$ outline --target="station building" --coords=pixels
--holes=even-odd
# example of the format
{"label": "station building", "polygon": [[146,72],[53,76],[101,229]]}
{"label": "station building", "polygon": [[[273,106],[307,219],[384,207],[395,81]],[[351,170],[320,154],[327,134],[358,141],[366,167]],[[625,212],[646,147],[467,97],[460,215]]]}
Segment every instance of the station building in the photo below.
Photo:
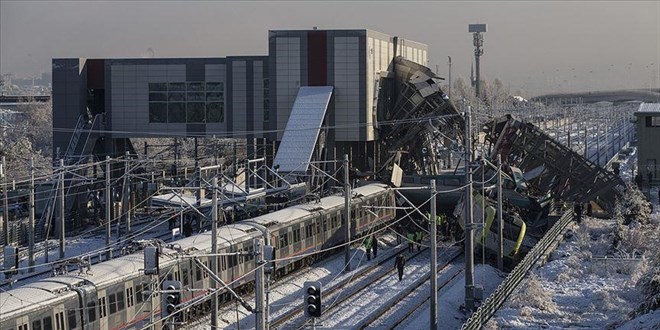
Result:
{"label": "station building", "polygon": [[281,30],[269,31],[268,55],[197,58],[149,58],[103,59],[65,58],[52,60],[53,92],[53,141],[55,158],[90,155],[122,155],[131,148],[129,137],[191,137],[212,136],[267,140],[266,143],[280,142],[300,88],[307,86],[332,86],[332,94],[323,125],[331,127],[326,136],[327,147],[334,149],[337,154],[350,153],[354,156],[373,153],[377,137],[376,124],[380,78],[393,75],[393,58],[400,56],[422,65],[428,64],[428,47],[424,44],[369,30]]}
{"label": "station building", "polygon": [[635,113],[636,119],[636,127],[638,143],[637,144],[638,160],[637,169],[642,176],[645,183],[648,179],[648,174],[651,173],[653,180],[657,182],[659,171],[658,162],[660,159],[660,150],[657,146],[658,141],[660,141],[660,103],[642,103]]}

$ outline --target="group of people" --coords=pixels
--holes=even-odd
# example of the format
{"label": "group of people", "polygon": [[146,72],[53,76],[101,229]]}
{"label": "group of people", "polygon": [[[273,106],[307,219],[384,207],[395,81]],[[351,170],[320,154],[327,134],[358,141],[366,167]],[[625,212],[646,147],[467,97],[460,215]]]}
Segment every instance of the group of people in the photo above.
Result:
{"label": "group of people", "polygon": [[366,247],[365,248],[368,261],[369,260],[371,260],[371,253],[373,249],[374,258],[378,257],[377,256],[378,250],[378,239],[374,236],[376,235],[373,235],[366,237],[362,244]]}
{"label": "group of people", "polygon": [[419,230],[415,231],[416,232],[410,231],[408,231],[407,236],[408,248],[408,252],[414,252],[414,248],[416,245],[418,253],[421,249],[421,245],[423,234],[423,233],[420,228]]}

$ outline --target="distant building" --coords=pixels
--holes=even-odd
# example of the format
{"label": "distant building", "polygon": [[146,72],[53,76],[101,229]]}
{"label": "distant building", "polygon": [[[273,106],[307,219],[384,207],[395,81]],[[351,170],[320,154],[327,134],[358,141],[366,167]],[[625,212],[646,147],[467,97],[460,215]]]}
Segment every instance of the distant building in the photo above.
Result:
{"label": "distant building", "polygon": [[638,153],[638,170],[646,183],[649,172],[652,173],[654,181],[658,179],[658,161],[660,161],[660,148],[658,148],[658,141],[660,141],[660,103],[642,103],[639,108],[635,113],[637,125]]}
{"label": "distant building", "polygon": [[[264,138],[267,143],[280,142],[299,89],[304,86],[333,86],[333,95],[326,114],[326,125],[337,128],[328,131],[326,148],[333,148],[339,155],[346,153],[363,156],[373,154],[375,149],[378,81],[381,76],[392,74],[392,61],[397,55],[426,66],[429,58],[427,45],[369,30],[281,30],[269,31],[269,52],[263,56],[233,56],[213,58],[52,59],[54,150],[61,150],[55,157],[62,157],[67,153],[107,155],[123,155],[131,146],[127,138],[136,137],[212,136],[246,138],[251,146],[254,138]],[[84,121],[101,133],[95,134],[82,146],[71,146],[73,132],[85,126]]]}

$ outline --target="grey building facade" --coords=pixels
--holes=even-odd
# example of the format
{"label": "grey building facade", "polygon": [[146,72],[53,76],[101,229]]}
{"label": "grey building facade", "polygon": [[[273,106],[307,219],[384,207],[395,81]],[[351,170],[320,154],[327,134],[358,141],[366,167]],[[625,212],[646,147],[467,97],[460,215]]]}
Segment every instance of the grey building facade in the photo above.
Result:
{"label": "grey building facade", "polygon": [[71,152],[71,143],[73,134],[82,117],[98,130],[93,149],[95,154],[121,155],[126,151],[128,137],[182,137],[211,136],[245,138],[266,138],[270,141],[280,141],[300,86],[333,86],[334,90],[325,123],[333,129],[328,130],[328,143],[339,153],[372,154],[377,136],[377,123],[378,83],[381,76],[391,74],[393,58],[403,56],[412,61],[424,65],[428,63],[428,47],[423,44],[369,30],[283,30],[269,31],[268,55],[262,56],[235,56],[212,58],[72,59],[53,59],[53,138],[54,150],[61,150],[56,158]]}
{"label": "grey building facade", "polygon": [[638,145],[637,149],[638,153],[638,162],[637,167],[645,182],[648,180],[648,174],[651,173],[653,180],[657,180],[659,172],[658,163],[660,160],[660,148],[656,145],[660,139],[660,103],[642,103],[639,108],[635,113],[636,119]]}

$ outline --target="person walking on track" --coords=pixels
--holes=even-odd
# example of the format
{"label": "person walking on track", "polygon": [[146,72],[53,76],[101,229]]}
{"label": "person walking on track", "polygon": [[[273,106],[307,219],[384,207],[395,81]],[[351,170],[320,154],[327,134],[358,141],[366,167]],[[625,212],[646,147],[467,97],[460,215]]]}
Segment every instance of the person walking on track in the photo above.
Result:
{"label": "person walking on track", "polygon": [[400,254],[396,257],[395,264],[398,272],[398,276],[400,282],[402,280],[404,268],[406,260],[403,254],[404,253],[398,253]]}

